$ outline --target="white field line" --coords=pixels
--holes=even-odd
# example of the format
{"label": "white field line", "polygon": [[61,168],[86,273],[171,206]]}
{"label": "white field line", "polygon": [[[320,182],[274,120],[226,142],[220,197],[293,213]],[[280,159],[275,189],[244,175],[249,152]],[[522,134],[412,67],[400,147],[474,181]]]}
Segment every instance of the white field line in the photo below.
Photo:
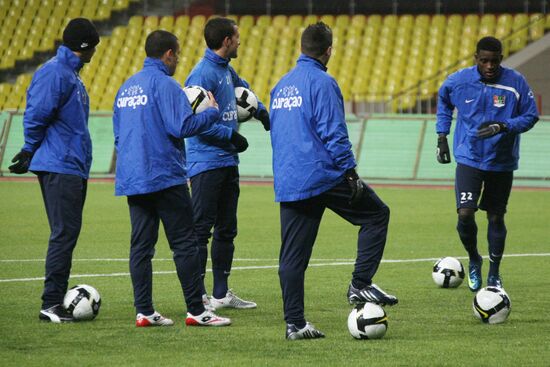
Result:
{"label": "white field line", "polygon": [[[334,262],[322,263],[310,263],[308,267],[342,266],[343,265],[353,265],[355,261],[354,259],[312,259],[309,261],[332,261]],[[129,276],[129,272],[124,272],[122,273],[90,274],[74,274],[70,276],[71,279],[78,278],[112,277]],[[434,261],[438,260],[440,258],[419,258],[415,259],[396,259],[382,260],[382,263],[408,263]],[[278,265],[259,265],[257,266],[236,266],[232,267],[232,270],[246,270],[269,269],[274,269],[278,268]],[[24,282],[35,281],[43,281],[45,277],[36,277],[32,278],[24,278],[0,279],[0,283]],[[503,257],[546,257],[550,256],[550,253],[534,253],[530,254],[507,254]],[[80,261],[106,261],[110,260],[119,261],[129,261],[126,259],[80,259]],[[175,274],[177,271],[156,271],[152,274]],[[25,259],[21,260],[0,260],[4,262],[27,261],[39,261],[32,259]],[[279,259],[263,259],[263,261],[273,261]],[[459,259],[467,259],[467,257],[456,257]],[[243,259],[233,259],[236,260],[247,261]],[[254,261],[259,261],[262,259],[254,259]],[[207,272],[211,272],[211,269],[207,269]],[[162,259],[165,260],[173,260],[171,259]],[[44,261],[42,258],[40,261]],[[75,258],[73,261],[77,261]]]}

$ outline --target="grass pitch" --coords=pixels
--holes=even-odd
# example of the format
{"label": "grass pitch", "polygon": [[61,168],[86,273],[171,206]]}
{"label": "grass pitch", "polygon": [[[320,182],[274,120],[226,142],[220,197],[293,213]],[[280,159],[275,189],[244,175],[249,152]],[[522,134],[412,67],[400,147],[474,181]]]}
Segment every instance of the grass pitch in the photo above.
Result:
{"label": "grass pitch", "polygon": [[[550,320],[547,312],[550,301],[549,233],[550,191],[513,190],[507,217],[508,236],[506,254],[501,267],[505,288],[512,300],[512,313],[505,324],[486,326],[473,317],[471,306],[473,295],[464,283],[457,289],[437,289],[431,278],[432,259],[447,256],[461,257],[465,255],[455,230],[454,192],[449,189],[412,189],[376,188],[377,193],[391,208],[390,232],[383,261],[374,281],[399,297],[400,304],[385,308],[389,318],[389,330],[382,340],[356,341],[348,334],[346,322],[350,309],[345,296],[353,265],[357,229],[327,210],[306,276],[306,317],[327,335],[326,339],[290,342],[284,340],[284,325],[277,269],[280,232],[277,206],[270,187],[242,185],[239,213],[239,232],[230,284],[241,297],[257,301],[259,308],[252,310],[223,310],[218,313],[232,318],[233,325],[226,328],[191,328],[184,325],[184,303],[167,243],[162,234],[158,242],[154,265],[154,297],[156,309],[177,322],[170,328],[135,328],[132,291],[128,270],[130,224],[125,198],[114,198],[111,183],[90,183],[81,236],[74,254],[71,284],[91,284],[100,291],[103,303],[98,318],[91,322],[56,325],[38,321],[44,261],[49,231],[38,183],[34,182],[0,182],[0,358],[3,366],[94,366],[101,365],[120,366],[255,365],[278,366],[314,365],[422,366],[548,366],[550,362]],[[486,256],[486,219],[481,211],[477,216],[481,251]],[[484,275],[489,267],[485,260]]]}

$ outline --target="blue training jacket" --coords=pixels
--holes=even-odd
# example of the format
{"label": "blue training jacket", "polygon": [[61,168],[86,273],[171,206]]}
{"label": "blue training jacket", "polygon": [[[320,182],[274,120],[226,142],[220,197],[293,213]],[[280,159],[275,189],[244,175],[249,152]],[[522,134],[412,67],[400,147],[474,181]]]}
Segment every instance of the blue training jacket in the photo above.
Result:
{"label": "blue training jacket", "polygon": [[273,151],[273,162],[275,201],[280,202],[297,201],[316,196],[332,188],[342,181],[344,172],[356,165],[346,127],[343,98],[337,83],[326,71],[326,67],[315,59],[301,54],[294,69],[285,75],[271,91],[271,139]]}
{"label": "blue training jacket", "polygon": [[34,172],[41,171],[77,175],[87,180],[92,162],[92,144],[88,128],[89,104],[89,98],[85,88],[78,74],[83,65],[79,57],[74,54],[70,49],[64,46],[60,46],[57,51],[57,55],[45,63],[34,75],[27,91],[27,104],[23,119],[25,144],[22,149],[34,153],[29,169]]}
{"label": "blue training jacket", "polygon": [[[518,169],[520,134],[531,129],[538,120],[538,114],[533,94],[523,76],[516,71],[502,66],[500,76],[495,83],[485,83],[481,81],[481,77],[476,65],[458,71],[450,75],[439,89],[436,130],[438,134],[449,134],[454,108],[458,110],[454,135],[453,152],[457,163],[488,171],[512,171]],[[481,139],[477,137],[478,129],[484,122],[494,121],[506,124],[508,131],[501,133],[489,138]]]}
{"label": "blue training jacket", "polygon": [[210,127],[218,118],[218,111],[214,108],[209,108],[198,114],[194,114],[182,87],[170,76],[167,66],[159,59],[146,57],[142,70],[128,79],[119,89],[114,103],[113,126],[117,156],[115,188],[115,195],[134,195],[156,192],[177,185],[185,184],[187,179],[185,165],[184,138],[198,133]]}
{"label": "blue training jacket", "polygon": [[[239,86],[249,88],[249,84],[238,76],[234,69],[229,64],[229,60],[219,56],[207,47],[203,58],[193,69],[185,82],[185,86],[198,85],[212,92],[219,106],[220,112],[219,120],[210,129],[190,138],[186,139],[187,160],[188,174],[192,177],[202,172],[222,167],[237,166],[239,162],[238,155],[230,141],[232,131],[238,129],[236,100],[234,88]],[[259,101],[256,116],[261,109],[265,110],[265,106]]]}

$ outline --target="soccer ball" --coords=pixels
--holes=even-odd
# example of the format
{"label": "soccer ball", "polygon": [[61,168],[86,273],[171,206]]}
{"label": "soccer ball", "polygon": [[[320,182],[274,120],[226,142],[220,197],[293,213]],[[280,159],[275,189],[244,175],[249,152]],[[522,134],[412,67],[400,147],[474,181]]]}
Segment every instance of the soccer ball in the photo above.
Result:
{"label": "soccer ball", "polygon": [[433,267],[432,277],[434,281],[439,287],[446,288],[455,288],[459,286],[464,280],[465,274],[463,266],[459,260],[453,257],[445,257],[437,261],[436,261]]}
{"label": "soccer ball", "polygon": [[357,339],[377,339],[382,338],[385,334],[388,326],[386,313],[382,307],[373,303],[366,303],[362,304],[359,304],[354,307],[348,317],[348,329],[352,336]]}
{"label": "soccer ball", "polygon": [[507,318],[511,310],[511,301],[507,293],[501,288],[493,287],[489,286],[478,291],[473,300],[473,307],[474,315],[484,323],[495,324],[504,322]]}
{"label": "soccer ball", "polygon": [[209,101],[210,99],[207,92],[203,87],[199,86],[188,86],[183,89],[188,99],[194,114],[202,112],[208,108]]}
{"label": "soccer ball", "polygon": [[92,320],[97,316],[101,303],[101,299],[97,290],[91,286],[87,285],[76,285],[67,291],[64,297],[63,303],[63,307],[72,313],[75,320]]}
{"label": "soccer ball", "polygon": [[250,90],[246,88],[242,87],[236,87],[235,92],[237,108],[237,116],[238,122],[243,122],[247,121],[253,117],[256,112],[258,108],[258,100],[255,94]]}

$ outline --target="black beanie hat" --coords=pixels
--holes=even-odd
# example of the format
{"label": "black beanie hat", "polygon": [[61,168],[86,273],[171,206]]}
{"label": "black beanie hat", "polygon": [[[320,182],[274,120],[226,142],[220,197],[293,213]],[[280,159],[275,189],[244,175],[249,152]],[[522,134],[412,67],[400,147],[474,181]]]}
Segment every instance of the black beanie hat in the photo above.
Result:
{"label": "black beanie hat", "polygon": [[75,18],[68,23],[63,33],[63,44],[73,51],[85,51],[94,48],[99,42],[99,35],[95,27],[91,21],[85,18]]}

